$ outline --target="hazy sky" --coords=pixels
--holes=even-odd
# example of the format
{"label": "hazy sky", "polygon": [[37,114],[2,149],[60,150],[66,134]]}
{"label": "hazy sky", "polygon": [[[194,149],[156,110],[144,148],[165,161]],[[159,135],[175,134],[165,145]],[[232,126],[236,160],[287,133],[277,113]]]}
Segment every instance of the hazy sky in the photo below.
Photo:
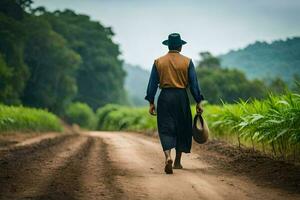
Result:
{"label": "hazy sky", "polygon": [[197,60],[199,51],[210,51],[215,54],[220,54],[225,53],[232,49],[237,49],[245,46],[257,40],[271,41],[275,39],[283,39],[294,36],[300,36],[300,0],[294,0],[195,0],[85,0],[34,0],[36,6],[44,6],[49,10],[70,8],[79,13],[87,14],[94,20],[99,21],[106,26],[111,26],[115,33],[114,41],[120,44],[123,59],[127,62],[133,64],[137,64],[148,70],[152,65],[154,58],[164,54],[168,49],[160,43],[167,37],[169,33],[176,32],[180,33],[183,39],[188,42],[183,49],[183,54]]}

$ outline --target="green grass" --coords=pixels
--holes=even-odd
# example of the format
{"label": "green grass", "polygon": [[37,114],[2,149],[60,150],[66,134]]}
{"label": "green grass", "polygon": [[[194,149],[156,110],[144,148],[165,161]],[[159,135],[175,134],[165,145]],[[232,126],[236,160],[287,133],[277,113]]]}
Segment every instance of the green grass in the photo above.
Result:
{"label": "green grass", "polygon": [[288,159],[295,159],[299,155],[300,137],[300,95],[288,92],[284,95],[279,96],[269,95],[267,99],[262,101],[255,100],[250,103],[244,102],[242,101],[236,104],[225,104],[221,107],[208,107],[205,112],[205,115],[213,132],[213,136],[219,138],[223,138],[231,140],[235,138],[235,140],[240,145],[250,146],[254,149],[257,149],[267,153],[271,153],[273,156]]}
{"label": "green grass", "polygon": [[140,108],[120,106],[116,105],[109,104],[104,107],[98,109],[96,114],[98,119],[98,129],[103,130],[120,130],[144,132],[154,132],[156,129],[156,118],[148,114],[148,108],[146,107]]}
{"label": "green grass", "polygon": [[31,108],[12,106],[0,105],[0,132],[40,132],[53,131],[58,132],[62,131],[62,126],[59,119],[53,114],[44,110]]}
{"label": "green grass", "polygon": [[81,127],[87,129],[94,130],[95,128],[96,122],[96,118],[95,114],[92,109],[85,103],[79,102],[75,102],[68,105],[65,110],[65,115],[64,115],[67,122],[71,124],[77,124]]}

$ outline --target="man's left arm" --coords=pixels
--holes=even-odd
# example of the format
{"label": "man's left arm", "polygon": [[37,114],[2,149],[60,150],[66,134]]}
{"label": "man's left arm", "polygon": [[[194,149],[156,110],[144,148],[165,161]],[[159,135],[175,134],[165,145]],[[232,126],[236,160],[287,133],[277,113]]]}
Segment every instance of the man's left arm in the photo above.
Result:
{"label": "man's left arm", "polygon": [[188,73],[189,83],[189,87],[192,95],[197,104],[196,109],[197,113],[202,113],[203,111],[203,109],[201,105],[201,101],[205,99],[201,93],[199,85],[197,78],[197,77],[194,65],[192,61],[192,59],[189,64]]}

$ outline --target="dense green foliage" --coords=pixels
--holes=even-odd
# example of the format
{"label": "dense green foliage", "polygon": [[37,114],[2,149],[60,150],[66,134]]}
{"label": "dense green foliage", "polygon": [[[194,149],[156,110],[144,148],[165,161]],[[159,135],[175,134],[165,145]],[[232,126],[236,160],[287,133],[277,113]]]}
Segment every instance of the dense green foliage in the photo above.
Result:
{"label": "dense green foliage", "polygon": [[1,0],[0,3],[0,75],[1,79],[0,84],[0,102],[11,104],[16,104],[20,103],[20,97],[23,91],[27,80],[29,76],[29,71],[25,63],[23,58],[24,52],[24,41],[26,37],[26,31],[25,27],[23,23],[26,17],[24,12],[20,5],[11,0]]}
{"label": "dense green foliage", "polygon": [[84,128],[90,129],[94,129],[96,124],[96,119],[95,115],[93,111],[86,103],[76,102],[68,105],[65,112],[65,117],[68,123],[73,124],[77,124]]}
{"label": "dense green foliage", "polygon": [[11,84],[7,84],[10,80],[12,76],[12,69],[8,67],[2,55],[0,53],[0,98],[3,102],[3,100],[9,101],[9,99],[13,89]]}
{"label": "dense green foliage", "polygon": [[291,82],[293,81],[293,76],[296,74],[300,75],[300,37],[296,37],[289,39],[285,40],[281,40],[275,41],[271,43],[261,42],[257,42],[248,46],[245,48],[230,52],[224,55],[221,55],[220,58],[224,67],[236,68],[245,72],[248,77],[253,78],[270,78],[279,77],[286,81]]}
{"label": "dense green foliage", "polygon": [[267,152],[272,152],[274,156],[279,156],[285,158],[292,158],[294,159],[299,152],[300,136],[300,94],[294,94],[290,93],[280,96],[269,95],[267,99],[262,101],[256,100],[250,103],[242,101],[238,104],[226,104],[222,107],[213,106],[208,108],[206,111],[206,116],[216,137],[226,138],[231,137],[236,138],[239,143],[247,142],[251,142],[252,146]]}
{"label": "dense green foliage", "polygon": [[30,35],[25,42],[24,57],[30,73],[30,77],[26,84],[22,101],[24,104],[34,107],[48,108],[55,113],[61,113],[68,102],[70,102],[76,93],[76,81],[74,76],[80,62],[80,56],[76,53],[67,47],[67,42],[63,37],[52,30],[50,25],[47,21],[43,20],[40,17],[32,16],[27,18],[26,25],[32,28],[26,33]]}
{"label": "dense green foliage", "polygon": [[120,53],[118,45],[112,41],[113,33],[111,29],[103,26],[98,22],[92,21],[88,16],[76,14],[72,10],[49,12],[41,7],[34,9],[30,7],[32,1],[28,0],[17,1],[15,0],[1,0],[0,5],[0,102],[7,104],[21,104],[33,107],[46,108],[58,114],[63,114],[64,109],[70,102],[75,101],[85,102],[95,110],[100,106],[110,103],[126,103],[126,97],[123,85],[125,74],[122,68],[122,62],[119,58]]}
{"label": "dense green foliage", "polygon": [[44,110],[31,108],[21,107],[9,106],[1,105],[0,103],[0,132],[15,132],[19,131],[26,132],[35,132],[58,131],[62,131],[62,126],[59,119],[55,115]]}
{"label": "dense green foliage", "polygon": [[205,99],[209,101],[209,103],[220,103],[222,99],[222,101],[232,103],[238,101],[241,99],[246,100],[250,98],[255,98],[262,99],[266,94],[266,88],[265,84],[261,81],[257,80],[248,80],[242,72],[237,70],[223,69],[220,67],[220,63],[219,59],[213,56],[208,52],[200,53],[201,59],[196,68],[197,76],[200,84],[201,90],[204,95]]}
{"label": "dense green foliage", "polygon": [[62,11],[55,11],[54,13],[44,12],[40,17],[47,20],[51,25],[54,31],[63,36],[68,42],[68,47],[78,53],[82,57],[82,62],[77,72],[76,81],[77,79],[78,92],[75,99],[81,102],[85,102],[95,110],[99,107],[109,103],[126,103],[124,87],[123,89],[125,73],[122,68],[122,62],[118,57],[120,54],[119,48],[117,44],[113,43],[112,38],[114,34],[109,26],[108,28],[101,25],[99,22],[91,21],[89,17],[85,15],[79,15],[70,10]]}
{"label": "dense green foliage", "polygon": [[125,81],[125,88],[128,93],[128,97],[130,101],[131,104],[135,106],[142,106],[147,104],[147,101],[145,101],[144,96],[145,98],[147,86],[150,74],[150,72],[141,68],[138,66],[134,66],[125,63],[124,66],[124,70],[126,71],[127,75]]}
{"label": "dense green foliage", "polygon": [[134,131],[153,132],[156,128],[156,118],[149,115],[147,108],[138,108],[115,105],[109,104],[97,110],[97,116],[98,124],[97,128],[100,130],[121,130]]}

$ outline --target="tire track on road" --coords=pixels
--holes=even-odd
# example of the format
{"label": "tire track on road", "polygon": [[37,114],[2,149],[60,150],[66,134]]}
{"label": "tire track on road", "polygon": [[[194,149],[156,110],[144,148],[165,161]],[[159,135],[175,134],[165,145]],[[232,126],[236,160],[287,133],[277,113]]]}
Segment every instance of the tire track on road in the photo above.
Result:
{"label": "tire track on road", "polygon": [[94,142],[93,142],[92,146],[89,151],[88,157],[86,161],[86,166],[83,170],[82,177],[81,176],[82,184],[82,190],[84,194],[81,199],[118,199],[122,200],[127,198],[116,179],[116,177],[124,175],[123,170],[116,169],[111,162],[108,155],[107,144],[103,142],[101,138],[96,137],[92,137]]}
{"label": "tire track on road", "polygon": [[80,139],[84,139],[86,141],[77,147],[76,151],[70,155],[65,159],[65,162],[54,170],[50,177],[48,177],[47,183],[40,192],[34,199],[42,200],[47,199],[59,200],[78,199],[82,196],[81,174],[85,165],[90,148],[92,147],[93,139],[88,137],[84,137],[80,136]]}
{"label": "tire track on road", "polygon": [[9,156],[9,159],[4,160],[4,163],[2,162],[0,167],[1,173],[4,172],[4,177],[1,176],[0,181],[0,199],[19,199],[26,198],[31,199],[38,195],[43,188],[46,187],[50,177],[58,170],[59,171],[60,169],[68,159],[70,157],[77,154],[85,143],[87,143],[87,138],[78,136],[70,136],[57,141],[50,146],[44,147],[40,149],[36,149],[30,154],[27,153],[32,151],[25,150]]}
{"label": "tire track on road", "polygon": [[101,198],[108,199],[128,199],[117,182],[116,177],[126,175],[123,171],[116,168],[113,164],[109,157],[107,145],[101,138],[87,135],[74,135],[67,137],[63,136],[59,139],[55,138],[51,141],[47,141],[47,145],[36,144],[12,151],[4,157],[0,159],[4,162],[0,165],[1,172],[5,172],[6,175],[0,176],[0,199],[53,199],[58,200],[62,199],[66,200],[71,199],[97,199]]}

